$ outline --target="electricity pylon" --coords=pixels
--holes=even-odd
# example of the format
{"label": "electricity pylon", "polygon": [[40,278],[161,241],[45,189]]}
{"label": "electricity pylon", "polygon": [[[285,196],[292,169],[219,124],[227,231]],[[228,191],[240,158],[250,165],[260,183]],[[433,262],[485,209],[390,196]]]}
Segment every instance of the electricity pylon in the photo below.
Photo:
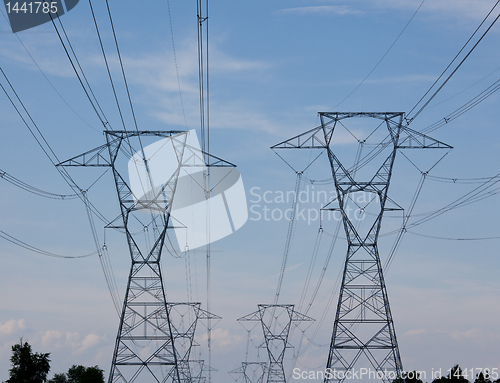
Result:
{"label": "electricity pylon", "polygon": [[293,322],[313,321],[315,320],[294,310],[294,304],[259,304],[257,311],[247,315],[238,319],[238,321],[259,321],[262,326],[264,337],[269,359],[267,382],[286,383],[286,378],[283,363],[286,349],[291,347],[288,341],[290,330]]}
{"label": "electricity pylon", "polygon": [[[320,126],[273,146],[272,149],[322,149],[327,151],[335,187],[337,198],[322,209],[340,212],[348,244],[347,253],[326,369],[331,375],[325,373],[325,382],[343,381],[349,377],[355,364],[363,358],[369,362],[375,373],[380,372],[384,381],[392,381],[403,369],[378,250],[378,238],[384,212],[399,209],[387,196],[397,149],[452,149],[450,146],[402,125],[405,113],[372,113],[356,112],[352,113],[320,112]],[[360,144],[354,166],[349,168],[340,159],[343,147],[351,137],[342,135],[337,143],[333,134],[342,127]],[[378,120],[374,129],[360,139],[360,123],[348,130],[346,119],[365,118]],[[379,138],[366,157],[361,157],[361,151],[368,141]],[[357,207],[364,221],[362,226],[352,215],[351,209]],[[376,157],[381,160],[371,169],[367,165]],[[370,216],[364,213],[369,206],[372,210]],[[336,152],[331,148],[336,145]]]}
{"label": "electricity pylon", "polygon": [[[180,379],[180,383],[192,383],[197,379],[201,379],[202,368],[197,369],[200,371],[193,371],[193,366],[198,364],[194,361],[190,360],[191,352],[194,342],[194,337],[198,320],[220,320],[220,317],[200,308],[201,303],[197,302],[168,302],[167,306],[172,328],[172,332],[174,347],[178,356],[178,367]],[[173,377],[175,382],[175,375]]]}
{"label": "electricity pylon", "polygon": [[267,363],[265,362],[242,362],[242,366],[236,369],[229,372],[230,374],[234,374],[243,375],[243,383],[263,383],[266,371],[266,367]]}
{"label": "electricity pylon", "polygon": [[[107,226],[125,232],[131,259],[131,266],[116,339],[108,383],[117,383],[182,382],[178,363],[183,359],[174,347],[174,336],[165,294],[160,261],[168,229],[172,228],[170,221],[170,213],[180,172],[183,167],[204,166],[235,166],[189,145],[188,136],[189,132],[179,131],[115,131],[105,130],[106,144],[105,144],[58,164],[63,166],[108,167],[112,169],[121,212],[120,216]],[[160,164],[160,168],[169,167],[175,170],[165,179],[161,179],[159,183],[153,180],[150,172],[151,158],[146,158],[144,146],[147,140],[168,139],[158,151],[167,145],[176,163]],[[147,218],[153,227],[154,236],[152,243],[142,238],[145,225],[141,222]],[[126,173],[132,168],[140,182],[140,195],[134,194],[131,184],[132,173],[127,178]],[[213,162],[206,165],[205,158]],[[87,209],[92,208],[87,200]]]}

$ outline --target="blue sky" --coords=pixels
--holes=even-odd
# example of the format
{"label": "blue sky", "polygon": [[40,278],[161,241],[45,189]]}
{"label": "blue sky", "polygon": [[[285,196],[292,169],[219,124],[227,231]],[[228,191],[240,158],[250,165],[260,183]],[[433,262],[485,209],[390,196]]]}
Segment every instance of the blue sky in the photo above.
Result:
{"label": "blue sky", "polygon": [[[368,79],[344,101],[381,59],[419,6],[422,0],[274,1],[210,2],[210,116],[212,153],[238,165],[247,193],[249,207],[286,210],[292,203],[256,201],[268,190],[271,196],[294,189],[296,175],[268,147],[316,126],[318,111],[409,111],[446,67],[494,4],[492,0],[427,0],[398,41]],[[440,240],[408,233],[385,277],[404,368],[431,371],[458,363],[465,368],[500,368],[498,356],[500,304],[498,239],[477,241]],[[118,322],[97,256],[80,259],[56,259],[26,251],[2,240],[0,282],[0,381],[7,378],[11,345],[23,337],[39,352],[51,352],[52,373],[66,371],[72,364],[97,365],[108,371]],[[143,130],[199,129],[196,41],[196,3],[171,0],[170,6],[184,114],[181,104],[166,1],[110,3],[139,126]],[[59,159],[63,160],[104,143],[102,127],[78,82],[51,24],[13,35],[5,18],[0,16],[0,64]],[[247,333],[235,320],[257,309],[257,303],[271,303],[276,290],[288,225],[285,220],[259,219],[254,213],[240,231],[212,245],[212,311],[223,318],[213,332],[212,364],[218,371],[213,382],[232,381],[227,372],[238,367],[245,357]],[[0,230],[41,249],[64,255],[80,255],[95,251],[85,209],[80,200],[51,200],[27,193],[0,179]],[[490,177],[498,173],[499,139],[496,114],[499,97],[496,93],[470,111],[430,135],[455,147],[430,175],[458,179]],[[0,145],[0,169],[33,186],[59,194],[72,194],[24,125],[3,93],[0,97],[1,140]],[[496,81],[500,75],[499,28],[496,24],[452,79],[411,126],[419,131],[451,113]],[[112,127],[121,127],[87,1],[83,1],[61,19],[88,79]],[[308,328],[297,366],[302,369],[324,369],[337,301],[325,312],[346,253],[341,237],[309,314],[317,320]],[[498,237],[498,196],[494,196],[451,211],[413,229],[413,233],[446,238]],[[299,304],[320,222],[298,220],[279,302]],[[443,207],[480,185],[476,183],[442,182],[428,178],[414,211],[415,215]],[[389,193],[391,198],[407,209],[420,176],[414,167],[399,155]],[[163,264],[169,301],[186,301],[186,259],[164,255]],[[130,264],[124,237],[107,230],[106,241],[122,297]],[[112,178],[108,173],[88,192],[90,198],[110,221],[119,214]],[[122,104],[126,99],[104,5],[93,4]],[[205,305],[206,268],[203,251],[189,255],[194,297]],[[102,173],[93,169],[70,169],[72,175],[85,189]],[[316,284],[325,260],[330,238],[325,234],[313,271],[311,285]],[[311,168],[310,179],[328,179],[330,175],[325,155]],[[382,263],[394,236],[380,239]],[[390,218],[383,222],[382,233],[389,232],[401,222]],[[258,345],[261,335],[256,329],[251,333],[253,345]],[[295,332],[291,343],[299,350],[300,332]],[[130,112],[126,108],[126,127],[133,128]],[[98,222],[98,234],[104,243],[103,223]],[[317,209],[320,204],[309,202],[303,208]],[[207,358],[202,330],[198,337]],[[257,350],[251,347],[250,358],[257,359]],[[333,222],[324,232],[334,233]],[[331,184],[316,188],[331,191]],[[293,349],[286,358],[293,359]]]}

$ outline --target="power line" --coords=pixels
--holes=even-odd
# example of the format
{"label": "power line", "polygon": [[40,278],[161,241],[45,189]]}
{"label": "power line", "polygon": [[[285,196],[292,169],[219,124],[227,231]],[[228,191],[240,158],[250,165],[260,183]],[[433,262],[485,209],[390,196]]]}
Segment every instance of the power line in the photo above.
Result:
{"label": "power line", "polygon": [[[10,81],[1,67],[0,66],[0,71],[6,80],[15,97],[19,103],[38,134],[38,136],[29,124],[25,117],[22,115],[21,111],[15,103],[13,99],[9,94],[6,88],[0,82],[0,86],[25,125],[51,163],[56,167],[56,169],[70,187],[81,200],[85,203],[81,194],[82,190],[75,182],[67,171],[56,166],[60,162],[57,156],[47,141],[20,98]],[[89,202],[92,210],[96,216],[104,222],[107,223],[107,219]]]}
{"label": "power line", "polygon": [[126,130],[125,122],[119,102],[115,87],[109,66],[107,58],[99,29],[93,8],[91,0],[89,0],[89,4],[96,31],[105,63],[108,75],[111,85],[115,100],[124,130]]}
{"label": "power line", "polygon": [[73,259],[84,258],[92,256],[97,254],[97,251],[87,254],[79,256],[67,256],[54,253],[43,250],[28,244],[12,236],[1,230],[0,231],[0,236],[6,240],[18,246],[28,250],[34,252],[47,256],[56,258]]}
{"label": "power line", "polygon": [[[51,14],[49,13],[52,23],[62,45],[65,52],[76,75],[84,91],[96,114],[104,127],[109,124],[92,89],[88,81],[70,42],[62,23],[58,16],[59,25],[60,24],[74,58],[76,65],[75,64],[64,41],[57,27]],[[77,69],[76,66],[81,70],[81,76]],[[84,81],[88,85],[85,87]],[[94,102],[92,99],[93,96]]]}
{"label": "power line", "polygon": [[438,121],[428,126],[421,131],[425,133],[434,131],[446,125],[450,122],[459,117],[473,108],[492,95],[500,89],[500,79],[499,79],[482,92],[462,106]]}
{"label": "power line", "polygon": [[418,12],[426,0],[422,0],[422,1],[402,30],[394,41],[384,54],[372,69],[360,83],[340,102],[331,109],[331,111],[335,109],[340,105],[346,101],[350,96],[356,92],[358,88],[360,88],[362,84],[366,81],[388,54],[405,31]]}
{"label": "power line", "polygon": [[171,1],[167,0],[167,4],[169,21],[170,27],[172,46],[175,66],[178,86],[181,106],[183,114],[185,125],[188,130],[188,126],[185,111],[181,88],[181,84],[179,74],[177,59],[175,44],[174,39],[173,27],[171,15],[170,2]]}
{"label": "power line", "polygon": [[[14,34],[21,44],[35,65],[49,84],[56,93],[60,98],[77,117],[89,127],[97,132],[97,129],[91,125],[77,113],[74,109],[56,88],[38,64],[37,62],[29,51],[24,43],[20,37],[18,33],[14,33]],[[6,20],[8,21],[7,17],[0,7],[0,11]]]}
{"label": "power line", "polygon": [[486,35],[500,17],[500,14],[496,17],[490,25],[461,61],[439,87],[420,108],[412,117],[409,117],[411,114],[425,98],[444,75],[466,47],[489,17],[493,11],[500,2],[500,0],[498,0],[487,15],[476,29],[474,32],[450,63],[422,97],[406,116],[407,123],[410,124],[427,106],[441,90],[451,78],[457,71],[478,45]]}
{"label": "power line", "polygon": [[418,236],[423,237],[442,240],[455,241],[478,241],[489,240],[500,239],[500,236],[485,237],[467,238],[447,237],[428,235],[420,233],[416,233],[411,231],[407,231],[407,233]]}
{"label": "power line", "polygon": [[[139,132],[138,126],[135,114],[131,97],[125,72],[121,55],[115,30],[113,20],[110,9],[108,0],[106,0],[106,5],[111,26],[112,32],[119,61],[126,91],[135,127],[137,132]],[[142,150],[142,145],[140,135],[139,136],[139,141],[141,145]]]}
{"label": "power line", "polygon": [[60,194],[49,192],[43,190],[30,185],[14,177],[1,169],[0,170],[0,177],[6,181],[28,192],[44,197],[53,199],[64,200],[76,199],[79,196],[76,194]]}

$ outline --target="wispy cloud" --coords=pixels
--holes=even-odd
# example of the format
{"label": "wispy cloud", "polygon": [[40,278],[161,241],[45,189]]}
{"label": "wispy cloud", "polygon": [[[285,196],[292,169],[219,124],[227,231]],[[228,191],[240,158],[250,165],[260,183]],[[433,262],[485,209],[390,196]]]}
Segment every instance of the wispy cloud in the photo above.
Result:
{"label": "wispy cloud", "polygon": [[[432,0],[434,1],[424,3],[421,9],[421,12],[439,14],[440,17],[463,17],[475,19],[484,17],[494,4],[495,0],[454,0],[451,7],[449,0]],[[421,3],[421,0],[361,0],[362,3],[368,3],[370,7],[409,10],[416,10]]]}
{"label": "wispy cloud", "polygon": [[322,6],[311,6],[291,8],[284,9],[280,10],[280,13],[310,14],[330,14],[341,15],[358,14],[363,12],[351,8],[345,5],[324,5]]}
{"label": "wispy cloud", "polygon": [[[367,14],[368,10],[385,9],[390,9],[414,11],[418,8],[422,1],[420,0],[356,0],[351,2],[351,5],[317,5],[282,9],[278,13],[311,14],[334,14],[340,16],[358,14]],[[482,18],[487,14],[494,4],[495,0],[454,0],[452,7],[449,0],[434,0],[431,2],[425,2],[420,11],[421,13],[434,14],[444,17],[456,17],[472,19]],[[331,3],[335,1],[326,1],[317,1],[317,3]],[[354,8],[352,3],[357,4]]]}

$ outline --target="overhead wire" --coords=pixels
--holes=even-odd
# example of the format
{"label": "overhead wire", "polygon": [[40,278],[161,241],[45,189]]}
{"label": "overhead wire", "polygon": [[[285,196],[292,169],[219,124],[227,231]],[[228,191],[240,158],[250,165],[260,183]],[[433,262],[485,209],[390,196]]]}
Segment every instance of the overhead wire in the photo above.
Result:
{"label": "overhead wire", "polygon": [[[82,122],[95,131],[98,132],[96,128],[90,124],[78,113],[75,110],[62,95],[55,86],[50,80],[45,73],[41,68],[30,52],[20,37],[18,33],[14,33],[14,34],[21,44],[26,52],[37,68],[55,92],[59,97],[68,107]],[[0,11],[6,20],[8,21],[7,17],[0,7]]]}
{"label": "overhead wire", "polygon": [[426,133],[434,131],[446,125],[450,122],[459,117],[473,108],[492,95],[500,89],[500,79],[499,79],[479,94],[469,101],[451,113],[434,123],[421,130],[421,132]]}
{"label": "overhead wire", "polygon": [[467,91],[483,81],[490,76],[500,70],[500,66],[493,71],[483,77],[467,87],[451,96],[441,101],[436,103],[431,106],[427,107],[427,109],[432,109],[450,100]]}
{"label": "overhead wire", "polygon": [[[204,183],[203,188],[207,201],[210,197],[211,184],[210,165],[210,133],[209,78],[209,29],[208,25],[209,15],[209,4],[208,0],[205,1],[205,6],[203,6],[203,0],[197,0],[196,4],[197,10],[197,40],[198,74],[199,99],[201,146],[204,162],[207,166],[203,174]],[[206,216],[206,235],[208,239],[206,246],[206,285],[207,311],[211,312],[211,256],[210,233],[210,205],[208,205]],[[211,383],[212,377],[212,326],[210,318],[207,321],[208,370],[208,383]]]}
{"label": "overhead wire", "polygon": [[173,25],[172,21],[170,4],[170,0],[167,0],[167,4],[169,21],[171,37],[172,46],[176,73],[179,92],[180,101],[184,120],[185,125],[188,130],[188,127],[185,110],[183,98],[181,89],[181,85],[178,66],[177,57],[174,38]]}
{"label": "overhead wire", "polygon": [[407,231],[407,233],[418,236],[427,238],[443,240],[452,241],[476,241],[493,240],[500,239],[500,236],[480,237],[448,237],[429,235],[420,233],[416,233],[411,231]]}
{"label": "overhead wire", "polygon": [[[49,14],[50,18],[59,39],[62,45],[68,59],[79,81],[82,88],[94,111],[105,129],[109,123],[92,89],[82,68],[62,23],[59,17],[57,18],[65,36],[68,44],[70,48],[68,49],[57,26],[50,12]],[[70,50],[73,54],[74,60],[70,54]],[[79,68],[81,73],[77,70],[77,66]]]}
{"label": "overhead wire", "polygon": [[16,238],[12,236],[1,230],[0,231],[0,237],[18,246],[30,251],[47,256],[57,258],[69,259],[73,259],[86,258],[98,254],[97,251],[83,255],[77,256],[68,256],[62,255],[47,251],[41,249],[28,244],[27,243]]}
{"label": "overhead wire", "polygon": [[408,113],[406,117],[407,124],[410,124],[429,104],[434,98],[438,94],[451,78],[458,70],[494,25],[500,17],[500,12],[486,30],[475,43],[465,56],[452,71],[448,76],[432,95],[425,101],[418,111],[410,117],[412,113],[423,101],[457,59],[478,32],[489,17],[500,2],[500,0],[498,0],[467,41],[449,64],[426,92]]}
{"label": "overhead wire", "polygon": [[[406,224],[406,230],[420,225],[438,217],[439,216],[456,208],[463,207],[500,193],[500,187],[490,190],[488,190],[500,182],[500,173],[493,177],[492,177],[467,193],[441,208],[424,214],[420,214],[421,218],[419,220]],[[398,229],[384,234],[383,236],[391,235],[398,232]],[[418,216],[416,213],[414,216]]]}
{"label": "overhead wire", "polygon": [[273,305],[277,305],[279,298],[283,281],[284,275],[291,246],[293,236],[295,229],[295,217],[298,204],[298,198],[301,185],[302,172],[296,172],[296,182],[295,184],[294,195],[287,233],[284,252],[276,291],[273,303]]}
{"label": "overhead wire", "polygon": [[30,185],[18,179],[4,171],[5,170],[0,169],[0,177],[6,181],[24,190],[33,194],[47,198],[61,200],[69,200],[78,198],[78,194],[59,194],[46,191]]}
{"label": "overhead wire", "polygon": [[108,75],[111,85],[114,97],[118,110],[119,114],[124,130],[127,130],[125,124],[123,115],[118,98],[114,82],[111,73],[107,57],[105,51],[103,43],[94,11],[91,0],[89,0],[89,4],[96,31],[100,45],[101,49]]}
{"label": "overhead wire", "polygon": [[[95,225],[92,218],[92,213],[105,222],[108,222],[106,218],[102,215],[88,199],[86,195],[86,191],[82,190],[76,183],[68,172],[64,167],[56,166],[61,162],[57,156],[36,123],[15,90],[12,84],[1,67],[0,69],[10,88],[19,103],[26,114],[34,129],[30,126],[27,120],[23,115],[3,84],[0,81],[0,86],[16,111],[35,140],[49,160],[63,178],[70,188],[74,191],[76,196],[85,204],[94,238],[95,240]],[[99,245],[97,240],[96,245],[100,260],[102,259]],[[105,282],[109,283],[108,277]],[[113,294],[111,290],[110,291],[113,299]],[[105,174],[104,172],[99,179]],[[106,270],[104,275],[107,275]]]}
{"label": "overhead wire", "polygon": [[360,88],[377,68],[380,64],[385,58],[406,30],[421,8],[426,0],[422,0],[422,1],[409,20],[393,42],[383,55],[367,75],[344,99],[334,106],[331,110],[333,110],[342,104]]}

